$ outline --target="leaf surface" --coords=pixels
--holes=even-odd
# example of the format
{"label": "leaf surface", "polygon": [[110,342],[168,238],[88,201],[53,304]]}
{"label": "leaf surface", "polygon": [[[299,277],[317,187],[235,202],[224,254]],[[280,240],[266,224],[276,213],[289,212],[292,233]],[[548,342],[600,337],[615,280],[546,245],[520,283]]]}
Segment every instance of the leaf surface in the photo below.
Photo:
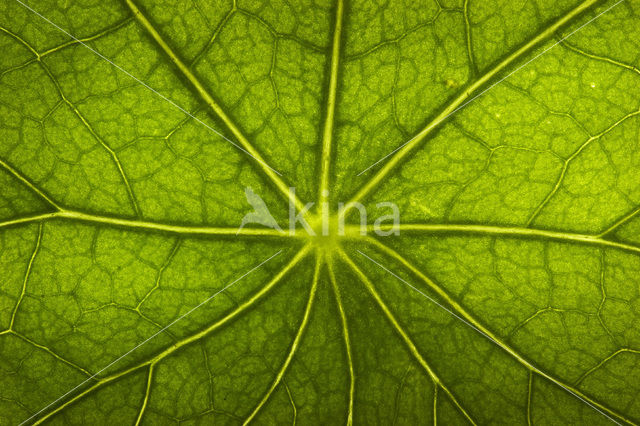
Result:
{"label": "leaf surface", "polygon": [[[562,424],[635,424],[640,422],[640,57],[640,1],[514,1],[444,0],[371,2],[367,0],[301,1],[5,1],[0,4],[0,283],[0,424]],[[357,216],[348,216],[347,234],[312,235],[286,227],[290,205],[300,212],[309,201],[315,203],[305,217],[315,226],[325,203],[335,218],[339,202],[362,202],[369,215],[367,236],[357,234]],[[237,231],[247,211],[246,188],[259,196],[284,231],[249,225]],[[394,202],[402,212],[398,236],[373,233],[381,202]]]}

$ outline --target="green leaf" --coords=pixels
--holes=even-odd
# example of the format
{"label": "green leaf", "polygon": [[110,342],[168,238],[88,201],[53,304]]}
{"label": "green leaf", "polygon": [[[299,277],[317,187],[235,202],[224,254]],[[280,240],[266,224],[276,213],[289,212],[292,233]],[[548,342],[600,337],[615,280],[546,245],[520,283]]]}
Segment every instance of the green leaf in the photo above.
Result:
{"label": "green leaf", "polygon": [[[554,0],[296,1],[4,0],[0,10],[0,424],[432,424],[640,424],[640,32],[640,0]],[[362,202],[368,214],[367,235],[360,235],[354,210],[343,234],[337,226],[339,202]],[[402,215],[397,235],[383,235],[374,225],[384,201],[397,204]],[[317,235],[285,225],[310,202],[316,203],[303,215]],[[330,210],[326,235],[322,233],[324,206]],[[248,202],[260,208],[252,217]]]}

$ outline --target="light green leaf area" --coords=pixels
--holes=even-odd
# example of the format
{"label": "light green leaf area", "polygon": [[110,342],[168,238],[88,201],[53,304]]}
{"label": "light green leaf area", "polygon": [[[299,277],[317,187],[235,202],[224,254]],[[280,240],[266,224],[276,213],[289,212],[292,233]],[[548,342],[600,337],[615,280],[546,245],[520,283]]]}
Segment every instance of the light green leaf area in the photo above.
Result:
{"label": "light green leaf area", "polygon": [[[640,1],[474,0],[375,1],[365,0],[170,0],[3,0],[0,4],[0,424],[112,425],[299,424],[457,424],[591,425],[640,424]],[[360,235],[355,210],[343,235],[336,226],[338,202],[362,202],[368,212],[367,235]],[[394,202],[400,209],[399,235],[381,235],[373,228],[382,202]],[[331,211],[327,235],[311,235],[301,227],[289,230],[290,206],[321,233],[322,205]],[[278,222],[282,230],[242,221],[259,200],[262,224]]]}

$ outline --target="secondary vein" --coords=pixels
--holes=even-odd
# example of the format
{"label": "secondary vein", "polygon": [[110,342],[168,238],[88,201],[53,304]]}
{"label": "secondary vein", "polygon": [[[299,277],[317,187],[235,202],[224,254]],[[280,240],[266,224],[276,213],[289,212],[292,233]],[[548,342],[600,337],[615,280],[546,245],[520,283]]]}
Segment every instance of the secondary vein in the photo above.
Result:
{"label": "secondary vein", "polygon": [[0,166],[9,172],[13,176],[21,182],[33,192],[50,205],[57,210],[61,210],[60,206],[44,192],[30,181],[30,180],[17,170],[7,163],[0,158]]}

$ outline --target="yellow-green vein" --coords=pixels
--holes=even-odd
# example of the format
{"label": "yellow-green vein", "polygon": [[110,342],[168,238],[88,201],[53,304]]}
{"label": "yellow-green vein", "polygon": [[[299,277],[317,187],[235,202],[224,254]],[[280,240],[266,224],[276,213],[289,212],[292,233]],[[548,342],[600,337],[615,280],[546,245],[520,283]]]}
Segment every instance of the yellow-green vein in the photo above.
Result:
{"label": "yellow-green vein", "polygon": [[22,68],[34,63],[51,54],[62,50],[68,47],[76,44],[89,42],[97,39],[116,31],[132,21],[132,18],[128,18],[123,21],[90,36],[76,40],[72,40],[53,47],[41,53],[37,51],[26,43],[27,42],[17,36],[4,28],[0,27],[0,30],[8,34],[24,45],[35,55],[35,57],[24,62],[6,69],[0,73],[0,77],[4,75]]}
{"label": "yellow-green vein", "polygon": [[293,414],[292,425],[292,426],[296,426],[297,420],[297,410],[296,405],[290,390],[289,387],[284,379],[283,379],[282,383],[285,389],[291,405]]}
{"label": "yellow-green vein", "polygon": [[311,313],[315,298],[318,283],[321,264],[320,257],[317,257],[315,269],[311,287],[303,317],[298,328],[297,332],[285,359],[272,383],[262,398],[242,424],[246,425],[252,421],[270,397],[283,378],[299,346],[307,326]]}
{"label": "yellow-green vein", "polygon": [[570,43],[565,40],[561,40],[562,46],[573,52],[591,59],[608,63],[616,66],[621,67],[640,75],[640,69],[630,64],[624,63],[620,61],[607,57],[594,54],[586,51]]}
{"label": "yellow-green vein", "polygon": [[220,22],[217,26],[209,40],[205,46],[197,53],[192,61],[191,60],[190,67],[193,69],[211,47],[219,35],[222,30],[237,10],[237,4],[235,0],[234,0],[232,7],[229,11]]}
{"label": "yellow-green vein", "polygon": [[0,160],[0,166],[9,172],[13,176],[21,182],[32,191],[50,205],[57,210],[61,210],[61,207],[49,197],[49,196],[36,186],[27,178],[21,173],[10,165],[1,159]]}
{"label": "yellow-green vein", "polygon": [[361,174],[388,158],[383,167],[357,191],[350,201],[355,202],[363,199],[384,180],[387,175],[415,148],[450,116],[468,103],[476,92],[509,66],[541,43],[552,36],[559,30],[600,0],[587,0],[550,25],[525,44],[510,54],[465,88],[461,93],[445,106],[439,114],[411,139],[389,154],[367,168]]}
{"label": "yellow-green vein", "polygon": [[278,172],[266,163],[262,156],[213,97],[200,80],[182,60],[177,53],[173,50],[154,26],[133,0],[126,0],[126,3],[131,10],[136,19],[149,34],[183,75],[191,84],[199,95],[215,114],[225,125],[238,141],[246,152],[257,161],[259,167],[275,185],[285,198],[294,204],[299,211],[304,210],[304,204],[299,200],[295,194],[290,193],[289,188],[280,177]]}
{"label": "yellow-green vein", "polygon": [[469,18],[469,12],[468,8],[469,4],[469,0],[465,0],[463,6],[463,12],[465,27],[466,44],[467,50],[467,55],[469,60],[470,66],[474,75],[477,74],[478,70],[473,51],[472,37],[471,30],[471,26]]}
{"label": "yellow-green vein", "polygon": [[622,348],[617,350],[613,353],[609,355],[599,362],[593,367],[588,370],[578,378],[575,383],[576,386],[583,382],[586,378],[614,358],[623,353],[629,353],[633,354],[640,355],[640,350],[630,349],[632,348]]}
{"label": "yellow-green vein", "polygon": [[637,110],[626,115],[618,120],[613,124],[598,134],[590,137],[563,162],[563,166],[560,174],[554,186],[541,203],[536,208],[527,221],[526,226],[530,226],[539,215],[543,209],[557,192],[561,185],[567,172],[570,163],[593,142],[601,138],[625,121],[640,114],[640,110]]}
{"label": "yellow-green vein", "polygon": [[38,232],[35,247],[30,258],[24,275],[22,289],[17,301],[14,307],[11,317],[9,326],[8,330],[13,330],[17,313],[26,293],[27,285],[29,277],[31,273],[33,264],[38,252],[40,248],[43,232],[43,224],[41,221],[38,227]]}
{"label": "yellow-green vein", "polygon": [[135,308],[136,311],[142,315],[140,311],[141,307],[154,291],[155,291],[159,288],[162,277],[165,270],[169,265],[175,256],[179,249],[181,244],[182,239],[176,239],[172,248],[169,254],[158,270],[155,281],[154,286],[148,290],[146,294],[143,297],[138,303]]}
{"label": "yellow-green vein", "polygon": [[[303,211],[304,204],[293,194],[289,193],[288,188],[279,177],[280,173],[267,164],[225,113],[216,103],[213,98],[190,70],[178,57],[137,7],[131,0],[127,0],[127,4],[131,9],[135,17],[163,49],[173,62],[190,82],[195,85],[196,90],[200,96],[225,124],[239,140],[243,146],[239,145],[192,114],[188,111],[135,76],[117,64],[40,13],[36,10],[20,0],[14,0],[19,4],[98,56],[138,83],[151,91],[159,97],[190,117],[240,150],[246,153],[257,161],[258,165],[271,180],[282,194],[295,205],[298,210]],[[16,39],[24,43],[21,38]]]}
{"label": "yellow-green vein", "polygon": [[621,226],[628,222],[639,214],[640,214],[640,207],[636,207],[636,208],[618,220],[602,232],[596,235],[599,239],[611,233],[617,229]]}
{"label": "yellow-green vein", "polygon": [[354,371],[351,346],[349,332],[346,315],[342,302],[340,291],[333,268],[333,260],[328,258],[327,262],[330,281],[332,286],[335,299],[341,319],[343,337],[348,366],[350,382],[349,389],[349,400],[347,420],[347,426],[351,426],[353,422],[354,399],[355,395],[355,375]]}
{"label": "yellow-green vein", "polygon": [[371,281],[366,275],[344,251],[340,249],[339,253],[344,262],[348,265],[362,282],[383,312],[394,329],[399,335],[411,354],[425,370],[435,384],[439,385],[458,409],[471,424],[476,425],[476,423],[460,403],[427,362],[411,338],[398,321],[377,291]]}
{"label": "yellow-green vein", "polygon": [[136,217],[141,217],[141,213],[135,195],[122,165],[116,153],[97,133],[79,110],[67,97],[64,93],[60,85],[48,67],[43,62],[39,62],[42,68],[48,76],[63,101],[73,112],[92,136],[107,152],[116,166],[116,167],[124,185],[131,205]]}
{"label": "yellow-green vein", "polygon": [[[627,423],[634,424],[629,418],[588,397],[577,389],[565,383],[540,369],[514,349],[508,345],[473,316],[460,304],[455,300],[441,287],[423,273],[402,255],[374,238],[367,238],[369,242],[381,252],[398,262],[432,290],[452,308],[453,313],[441,305],[439,306],[444,309],[498,346],[527,369],[534,372],[560,387],[609,419],[617,423],[614,417]],[[406,284],[419,291],[382,265],[375,263],[380,267]]]}
{"label": "yellow-green vein", "polygon": [[[145,364],[140,364],[104,378],[72,398],[56,407],[56,408],[34,422],[33,426],[42,424],[50,418],[64,409],[87,395],[109,383],[136,371],[146,366]],[[22,423],[25,423],[31,419],[27,419]]]}
{"label": "yellow-green vein", "polygon": [[344,6],[344,0],[337,0],[335,16],[335,22],[332,46],[331,57],[329,83],[327,95],[326,115],[324,125],[322,143],[321,166],[319,193],[319,202],[325,201],[328,197],[331,156],[335,117],[339,71],[340,55],[342,41],[342,37]]}
{"label": "yellow-green vein", "polygon": [[127,369],[102,378],[91,377],[98,381],[88,388],[69,399],[64,402],[65,394],[41,410],[25,421],[26,422],[39,415],[43,411],[56,404],[60,403],[45,414],[34,423],[34,425],[41,424],[70,405],[96,390],[111,382],[143,368],[157,365],[161,361],[180,349],[184,347],[200,340],[235,319],[249,308],[259,301],[275,287],[278,282],[298,264],[305,258],[311,249],[311,245],[306,245],[263,287],[229,313],[209,326],[198,332],[186,337],[181,340],[174,343],[156,355]]}
{"label": "yellow-green vein", "polygon": [[[463,234],[492,235],[519,238],[541,238],[553,240],[571,242],[618,249],[640,254],[640,247],[630,243],[624,243],[601,238],[595,235],[574,233],[541,229],[503,226],[444,223],[446,224],[432,223],[419,224],[404,224],[394,225],[388,224],[380,225],[380,230],[387,231],[395,227],[403,234]],[[345,234],[351,238],[359,238],[360,226],[345,226]],[[375,232],[374,226],[368,226],[366,231]]]}
{"label": "yellow-green vein", "polygon": [[[35,59],[48,76],[50,80],[55,87],[61,99],[65,102],[100,145],[101,144],[112,158],[117,168],[125,186],[129,198],[136,216],[140,217],[140,212],[134,194],[118,157],[114,150],[99,136],[73,103],[67,98],[57,80],[43,61],[41,61],[41,54],[36,51],[33,47],[24,40],[16,35],[0,27],[4,31],[9,34],[29,49],[35,55]],[[60,208],[27,180],[16,171],[0,160],[3,167],[4,167],[43,197],[51,204],[59,210]],[[84,43],[84,41],[77,39],[72,40],[77,43]],[[101,34],[99,34],[89,39],[98,38]]]}
{"label": "yellow-green vein", "polygon": [[134,426],[139,426],[141,422],[148,403],[151,390],[152,381],[153,377],[154,365],[150,365],[148,371],[147,381],[145,389],[145,393],[144,395],[142,404],[137,418]]}
{"label": "yellow-green vein", "polygon": [[434,383],[433,407],[433,426],[437,426],[437,405],[438,399],[437,399],[439,387],[437,383]]}
{"label": "yellow-green vein", "polygon": [[167,223],[127,219],[115,217],[98,215],[70,210],[63,210],[58,212],[40,214],[11,219],[0,222],[0,228],[24,224],[41,221],[56,219],[106,225],[110,226],[150,231],[163,232],[180,235],[203,235],[226,236],[254,236],[275,237],[302,238],[301,235],[296,236],[284,231],[280,231],[273,229],[244,227],[240,230],[232,227],[186,225],[176,225]]}
{"label": "yellow-green vein", "polygon": [[38,343],[30,339],[24,335],[14,330],[8,330],[3,331],[0,335],[10,334],[39,349],[47,353],[58,360],[67,365],[87,376],[91,376],[90,372],[79,365],[65,358],[46,346]]}

